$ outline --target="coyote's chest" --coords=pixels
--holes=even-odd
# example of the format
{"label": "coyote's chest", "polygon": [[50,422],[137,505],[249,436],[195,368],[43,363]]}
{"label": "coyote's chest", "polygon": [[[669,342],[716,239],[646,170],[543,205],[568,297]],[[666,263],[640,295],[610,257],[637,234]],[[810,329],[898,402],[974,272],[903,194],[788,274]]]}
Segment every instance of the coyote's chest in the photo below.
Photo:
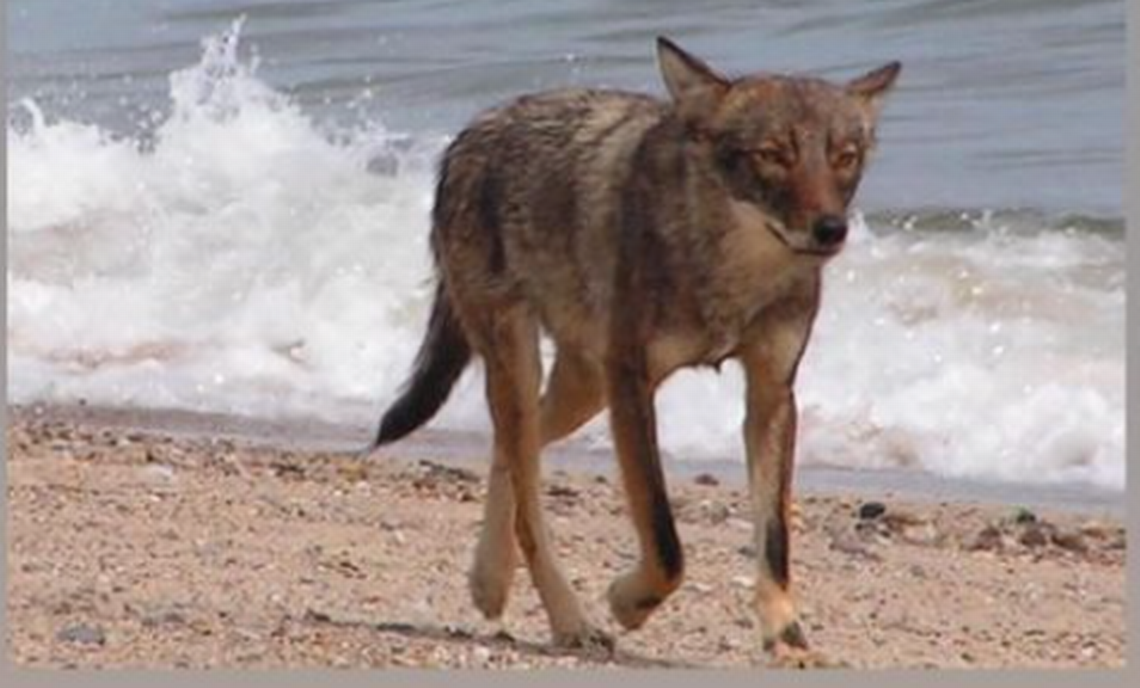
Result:
{"label": "coyote's chest", "polygon": [[663,375],[678,367],[707,364],[716,365],[736,352],[747,331],[768,308],[810,285],[811,277],[819,268],[818,262],[795,255],[765,227],[758,211],[741,204],[732,208],[734,224],[724,235],[698,292],[693,294],[695,317],[688,321],[679,322],[656,338],[650,348],[651,367]]}

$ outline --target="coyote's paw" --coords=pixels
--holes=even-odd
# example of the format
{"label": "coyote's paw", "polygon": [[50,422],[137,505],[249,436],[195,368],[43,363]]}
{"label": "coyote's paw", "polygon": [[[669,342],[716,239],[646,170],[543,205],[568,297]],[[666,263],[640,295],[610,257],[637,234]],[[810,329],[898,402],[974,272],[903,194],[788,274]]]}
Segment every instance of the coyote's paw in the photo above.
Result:
{"label": "coyote's paw", "polygon": [[555,631],[553,635],[554,645],[560,648],[582,650],[586,652],[612,654],[615,648],[615,640],[610,634],[585,622],[577,629],[570,631]]}
{"label": "coyote's paw", "polygon": [[847,666],[844,662],[830,659],[821,653],[806,648],[778,645],[774,652],[772,652],[767,664],[768,668],[791,669],[808,669],[841,668]]}
{"label": "coyote's paw", "polygon": [[612,615],[627,630],[639,629],[662,601],[662,597],[646,591],[641,578],[636,571],[622,576],[613,581],[608,590],[607,595]]}
{"label": "coyote's paw", "polygon": [[468,582],[472,600],[476,607],[488,620],[498,619],[504,611],[509,595],[511,584],[511,576],[500,567],[496,571],[477,563],[470,573]]}
{"label": "coyote's paw", "polygon": [[774,668],[793,668],[797,669],[816,668],[832,668],[843,666],[843,664],[829,659],[822,654],[810,649],[805,635],[799,622],[793,620],[774,636],[765,638],[763,644],[765,652],[769,655],[768,666]]}
{"label": "coyote's paw", "polygon": [[774,655],[784,649],[801,650],[808,650],[808,642],[799,622],[794,620],[785,625],[782,629],[772,636],[764,638],[763,645],[766,652]]}

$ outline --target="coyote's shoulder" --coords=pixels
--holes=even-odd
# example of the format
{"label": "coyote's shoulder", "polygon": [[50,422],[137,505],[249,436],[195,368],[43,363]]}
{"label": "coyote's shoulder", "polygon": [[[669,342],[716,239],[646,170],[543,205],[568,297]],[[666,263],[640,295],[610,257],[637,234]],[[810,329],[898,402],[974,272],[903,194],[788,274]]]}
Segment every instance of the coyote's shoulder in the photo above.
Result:
{"label": "coyote's shoulder", "polygon": [[583,191],[596,184],[613,188],[614,181],[627,173],[630,160],[642,134],[668,115],[667,104],[651,96],[624,91],[593,89],[566,89],[524,96],[504,105],[483,112],[461,133],[447,150],[442,166],[441,191],[447,193],[451,187],[443,186],[467,175],[489,175],[508,199],[516,194],[533,195],[548,192],[555,186],[566,186],[568,192]]}
{"label": "coyote's shoulder", "polygon": [[[614,90],[568,89],[525,96],[479,115],[448,147],[441,168],[435,211],[433,241],[437,251],[454,253],[482,249],[487,260],[480,279],[503,293],[526,293],[547,326],[587,340],[602,335],[600,325],[609,313],[621,220],[619,216],[646,132],[660,125],[668,114],[667,103],[647,95]],[[462,221],[473,210],[479,222]]]}

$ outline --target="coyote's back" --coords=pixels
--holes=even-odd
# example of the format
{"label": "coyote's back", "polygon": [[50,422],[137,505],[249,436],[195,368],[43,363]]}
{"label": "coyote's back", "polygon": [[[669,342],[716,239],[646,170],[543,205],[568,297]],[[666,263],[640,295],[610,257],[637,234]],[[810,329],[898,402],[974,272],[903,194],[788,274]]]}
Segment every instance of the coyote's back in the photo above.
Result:
{"label": "coyote's back", "polygon": [[441,162],[432,218],[431,246],[440,281],[429,320],[427,334],[416,359],[413,375],[400,398],[384,416],[376,445],[394,441],[413,431],[435,415],[471,358],[471,351],[447,293],[460,291],[473,294],[483,292],[492,300],[525,294],[542,315],[547,328],[582,338],[606,309],[608,285],[612,280],[614,237],[606,232],[614,223],[604,215],[616,206],[614,179],[628,176],[631,157],[643,131],[661,119],[666,104],[648,96],[608,90],[570,89],[523,97],[505,106],[489,110],[472,122],[448,147]]}
{"label": "coyote's back", "polygon": [[607,313],[618,239],[620,194],[645,131],[661,121],[666,104],[647,96],[611,91],[574,89],[524,97],[507,106],[486,113],[465,130],[449,148],[441,168],[432,238],[444,281],[465,292],[474,287],[498,295],[524,297],[556,338],[569,336]]}

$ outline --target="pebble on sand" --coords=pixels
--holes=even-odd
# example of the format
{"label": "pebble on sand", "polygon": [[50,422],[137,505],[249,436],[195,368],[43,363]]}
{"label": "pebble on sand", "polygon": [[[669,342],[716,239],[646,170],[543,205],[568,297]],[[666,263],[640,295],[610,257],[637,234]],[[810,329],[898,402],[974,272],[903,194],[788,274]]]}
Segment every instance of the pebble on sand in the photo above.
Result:
{"label": "pebble on sand", "polygon": [[720,484],[720,480],[713,475],[708,473],[701,473],[694,477],[693,482],[698,485],[707,486],[716,486]]}
{"label": "pebble on sand", "polygon": [[96,645],[103,646],[106,642],[106,635],[104,631],[101,627],[82,624],[76,624],[61,629],[57,634],[57,639],[61,641],[86,645]]}
{"label": "pebble on sand", "polygon": [[864,502],[859,508],[858,513],[858,518],[862,520],[872,520],[881,517],[886,511],[886,507],[883,503],[875,501]]}

